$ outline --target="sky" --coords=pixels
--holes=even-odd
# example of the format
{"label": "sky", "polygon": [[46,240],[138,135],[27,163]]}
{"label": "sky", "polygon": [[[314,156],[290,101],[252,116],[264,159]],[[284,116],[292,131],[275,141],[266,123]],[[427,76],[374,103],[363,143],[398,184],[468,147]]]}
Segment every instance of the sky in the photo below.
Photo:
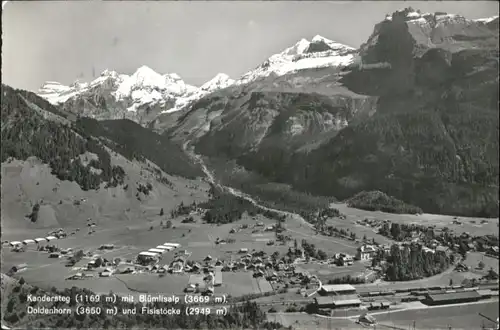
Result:
{"label": "sky", "polygon": [[498,14],[498,3],[494,1],[417,1],[413,2],[393,1],[317,1],[313,2],[271,1],[174,1],[20,1],[7,3],[2,10],[2,82],[17,88],[37,91],[45,81],[56,81],[68,85],[77,80],[90,81],[106,69],[114,70],[120,73],[131,74],[140,66],[145,65],[160,73],[178,73],[187,84],[200,85],[209,80],[218,73],[226,73],[234,79],[257,66],[270,56],[294,44],[302,38],[311,39],[315,34],[354,47],[359,47],[372,33],[374,25],[384,19],[385,15],[409,6],[424,12],[442,11],[464,15],[468,18],[490,17]]}

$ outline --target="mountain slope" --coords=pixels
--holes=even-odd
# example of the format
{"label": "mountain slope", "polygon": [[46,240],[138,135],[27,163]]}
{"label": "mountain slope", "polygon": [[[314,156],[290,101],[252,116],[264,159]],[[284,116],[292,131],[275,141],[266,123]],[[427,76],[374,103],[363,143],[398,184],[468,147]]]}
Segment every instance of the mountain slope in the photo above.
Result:
{"label": "mountain slope", "polygon": [[11,233],[21,230],[54,227],[81,227],[89,217],[95,217],[104,224],[144,216],[142,208],[151,209],[157,214],[161,208],[185,198],[192,199],[195,193],[204,196],[204,192],[186,188],[190,180],[203,175],[201,169],[189,159],[177,145],[131,121],[100,122],[92,119],[81,119],[74,121],[72,117],[33,93],[13,89],[2,84],[1,134],[2,188],[2,230]]}
{"label": "mountain slope", "polygon": [[[396,13],[375,27],[373,34],[347,66],[342,66],[327,76],[328,89],[319,74],[313,79],[308,79],[313,73],[335,70],[331,68],[301,70],[278,77],[271,75],[245,90],[206,99],[191,109],[193,116],[185,115],[170,132],[178,137],[198,138],[195,150],[209,156],[223,156],[235,159],[248,170],[253,170],[271,180],[291,184],[297,188],[320,195],[333,195],[343,200],[361,191],[379,190],[406,202],[421,207],[425,212],[498,217],[498,34],[487,24],[495,24],[495,20],[468,20],[462,17],[440,13],[420,15],[410,8]],[[272,86],[277,81],[289,83],[291,93],[296,85],[303,93],[293,97],[288,93],[274,92]],[[340,119],[343,125],[325,125],[333,118]],[[187,122],[198,123],[198,129],[186,129]],[[311,94],[316,87],[327,97]],[[335,103],[337,108],[333,117],[330,109]],[[292,127],[297,128],[298,135],[291,136]],[[215,113],[211,119],[206,113]]]}

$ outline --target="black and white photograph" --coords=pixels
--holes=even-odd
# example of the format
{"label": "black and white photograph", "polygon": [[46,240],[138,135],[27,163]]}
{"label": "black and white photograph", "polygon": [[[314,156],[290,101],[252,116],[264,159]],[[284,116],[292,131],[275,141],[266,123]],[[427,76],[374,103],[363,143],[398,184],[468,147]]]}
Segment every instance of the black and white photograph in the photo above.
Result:
{"label": "black and white photograph", "polygon": [[2,1],[1,86],[1,265],[0,302],[1,329],[187,329],[337,330],[371,329],[422,330],[499,330],[499,2],[489,1],[68,1]]}

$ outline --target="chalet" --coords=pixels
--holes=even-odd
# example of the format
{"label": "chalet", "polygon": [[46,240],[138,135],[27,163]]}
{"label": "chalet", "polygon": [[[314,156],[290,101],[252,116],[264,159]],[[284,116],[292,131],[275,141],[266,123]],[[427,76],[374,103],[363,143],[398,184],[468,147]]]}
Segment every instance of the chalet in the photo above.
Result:
{"label": "chalet", "polygon": [[337,260],[337,264],[341,266],[345,265],[349,266],[353,264],[353,261],[355,259],[351,256],[350,255],[341,253],[336,260]]}
{"label": "chalet", "polygon": [[50,253],[49,256],[49,258],[60,258],[60,254],[56,252],[52,253]]}
{"label": "chalet", "polygon": [[184,264],[186,260],[185,259],[184,257],[180,256],[179,256],[175,258],[174,261],[175,262],[179,262]]}
{"label": "chalet", "polygon": [[13,247],[23,244],[21,243],[23,242],[18,241],[12,241],[8,244]]}
{"label": "chalet", "polygon": [[213,287],[207,287],[205,291],[204,290],[203,295],[207,295],[209,296],[213,295],[215,290],[214,289]]}
{"label": "chalet", "polygon": [[44,238],[48,241],[56,240],[58,238],[54,236],[48,236]]}
{"label": "chalet", "polygon": [[24,240],[23,243],[25,245],[35,244],[35,241],[32,239],[26,239],[28,240]]}
{"label": "chalet", "polygon": [[499,256],[499,247],[497,246],[493,246],[489,248],[486,252],[487,255],[497,257]]}
{"label": "chalet", "polygon": [[390,249],[391,249],[390,245],[381,245],[377,248],[385,253],[390,253]]}
{"label": "chalet", "polygon": [[102,277],[110,277],[112,273],[109,271],[103,271],[99,273],[99,276]]}
{"label": "chalet", "polygon": [[356,258],[363,261],[366,260],[370,260],[375,256],[376,252],[377,252],[375,247],[374,246],[365,244],[365,245],[360,246],[358,249]]}
{"label": "chalet", "polygon": [[211,261],[212,259],[213,258],[209,255],[207,255],[204,259],[205,262]]}
{"label": "chalet", "polygon": [[183,271],[184,267],[184,263],[179,261],[174,261],[171,267],[172,274],[173,273],[181,273]]}
{"label": "chalet", "polygon": [[99,249],[102,250],[109,250],[114,249],[114,245],[112,244],[105,244],[101,245]]}
{"label": "chalet", "polygon": [[71,275],[67,277],[66,276],[66,280],[78,280],[83,278],[83,277],[82,273],[77,273],[72,275]]}

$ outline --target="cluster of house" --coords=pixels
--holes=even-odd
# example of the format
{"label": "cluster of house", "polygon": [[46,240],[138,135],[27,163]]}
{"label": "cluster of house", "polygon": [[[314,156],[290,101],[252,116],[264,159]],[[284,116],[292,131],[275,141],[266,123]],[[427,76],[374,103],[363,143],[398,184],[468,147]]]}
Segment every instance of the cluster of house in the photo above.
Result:
{"label": "cluster of house", "polygon": [[173,243],[167,242],[165,243],[157,246],[146,251],[141,252],[138,254],[137,261],[142,264],[146,264],[154,262],[157,263],[163,254],[180,247],[181,245],[178,243]]}
{"label": "cluster of house", "polygon": [[37,245],[49,242],[55,240],[63,238],[67,236],[66,232],[62,229],[58,229],[60,230],[50,232],[48,236],[32,239],[28,239],[21,241],[11,241],[7,243],[13,248],[13,251],[19,252],[23,251],[24,247],[28,246],[29,245]]}
{"label": "cluster of house", "polygon": [[266,227],[263,222],[258,221],[254,224],[242,224],[238,226],[236,226],[230,229],[229,233],[231,234],[236,233],[242,230],[247,229],[254,229],[253,232],[257,232],[261,230],[270,231],[274,230],[274,225],[271,225]]}
{"label": "cluster of house", "polygon": [[[205,295],[212,295],[215,291],[215,287],[222,285],[222,268],[220,265],[218,266],[209,265],[208,267],[203,267],[203,275],[201,283],[198,277],[191,277],[187,287],[185,288],[184,292],[189,293],[201,293]],[[191,268],[191,271],[195,271],[196,268],[194,264]]]}

